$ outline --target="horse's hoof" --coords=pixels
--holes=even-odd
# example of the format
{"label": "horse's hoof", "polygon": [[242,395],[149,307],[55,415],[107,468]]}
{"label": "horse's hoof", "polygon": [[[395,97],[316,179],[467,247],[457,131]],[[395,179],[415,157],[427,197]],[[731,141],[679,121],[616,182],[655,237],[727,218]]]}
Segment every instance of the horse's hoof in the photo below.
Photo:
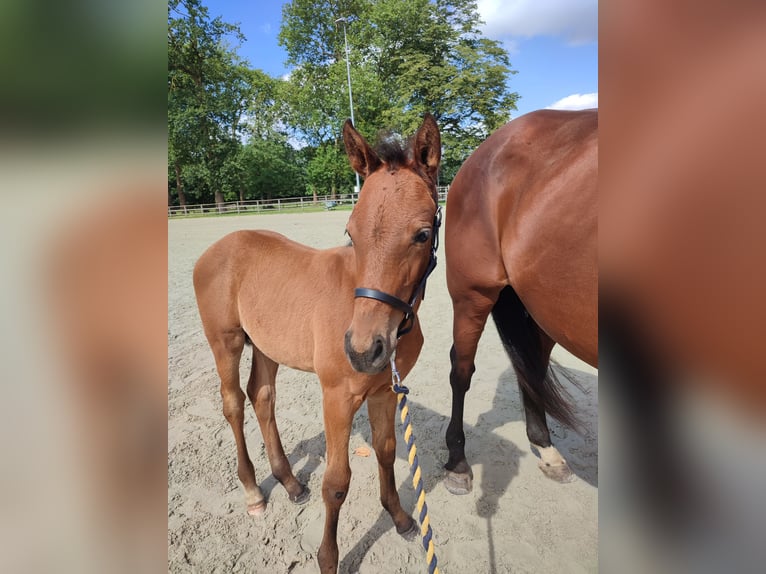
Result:
{"label": "horse's hoof", "polygon": [[575,480],[575,476],[566,462],[553,465],[539,461],[538,466],[544,475],[548,478],[559,483],[568,483]]}
{"label": "horse's hoof", "polygon": [[295,496],[289,495],[289,499],[294,503],[298,505],[302,505],[309,501],[310,497],[310,491],[308,487],[304,486],[303,487],[302,491]]}
{"label": "horse's hoof", "polygon": [[472,476],[470,472],[463,473],[459,473],[447,470],[444,480],[444,486],[449,492],[455,495],[466,495],[472,491]]}
{"label": "horse's hoof", "polygon": [[414,541],[417,537],[419,532],[416,521],[410,517],[410,526],[403,532],[396,531],[408,542]]}
{"label": "horse's hoof", "polygon": [[247,505],[247,511],[248,515],[256,517],[263,515],[266,508],[266,500],[262,500],[256,503]]}

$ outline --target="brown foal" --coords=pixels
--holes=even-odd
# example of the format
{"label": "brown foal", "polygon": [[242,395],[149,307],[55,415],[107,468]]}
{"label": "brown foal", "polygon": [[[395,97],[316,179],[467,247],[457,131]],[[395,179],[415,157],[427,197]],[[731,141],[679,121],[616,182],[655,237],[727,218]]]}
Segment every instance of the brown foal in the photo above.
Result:
{"label": "brown foal", "polygon": [[[346,228],[353,244],[321,251],[298,244],[276,233],[264,231],[239,231],[223,237],[202,255],[194,268],[194,286],[201,318],[220,376],[224,415],[232,427],[237,447],[238,475],[245,492],[248,514],[261,515],[266,505],[247,451],[243,429],[246,393],[254,406],[274,476],[285,488],[292,502],[304,503],[309,493],[293,474],[281,442],[275,420],[276,376],[279,364],[318,374],[322,390],[327,463],[321,490],[326,509],[324,535],[317,555],[321,572],[336,572],[338,563],[337,528],[340,510],[348,491],[351,474],[348,449],[353,415],[367,399],[373,447],[378,460],[381,503],[392,517],[398,533],[411,540],[418,534],[414,519],[401,507],[394,476],[396,395],[392,392],[390,361],[394,355],[399,374],[406,377],[418,358],[423,339],[415,311],[434,245],[437,207],[436,180],[440,157],[440,135],[435,120],[428,114],[406,150],[391,140],[375,152],[347,120],[342,130],[351,167],[366,179]],[[245,392],[240,388],[239,365],[245,342],[253,342],[252,368]],[[414,308],[409,316],[387,296]],[[400,328],[405,323],[411,328],[405,335]],[[359,287],[366,293],[354,295]]]}

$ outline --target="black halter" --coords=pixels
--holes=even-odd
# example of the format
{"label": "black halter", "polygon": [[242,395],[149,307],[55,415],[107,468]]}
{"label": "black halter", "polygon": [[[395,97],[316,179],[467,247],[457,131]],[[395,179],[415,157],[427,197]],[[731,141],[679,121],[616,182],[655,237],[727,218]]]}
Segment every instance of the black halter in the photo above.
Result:
{"label": "black halter", "polygon": [[436,252],[439,244],[439,231],[441,223],[441,207],[437,205],[437,209],[434,218],[432,237],[432,246],[428,264],[423,276],[415,288],[409,303],[389,294],[376,289],[360,288],[355,288],[355,297],[361,297],[374,299],[389,305],[404,313],[404,317],[398,328],[397,339],[409,332],[414,326],[415,313],[414,308],[420,298],[424,299],[426,282],[436,266],[437,262]]}

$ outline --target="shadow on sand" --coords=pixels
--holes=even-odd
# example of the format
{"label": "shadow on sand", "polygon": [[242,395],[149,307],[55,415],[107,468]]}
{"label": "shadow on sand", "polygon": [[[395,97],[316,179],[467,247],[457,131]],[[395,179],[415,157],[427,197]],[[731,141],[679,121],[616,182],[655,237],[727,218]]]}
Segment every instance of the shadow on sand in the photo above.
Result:
{"label": "shadow on sand", "polygon": [[[528,443],[516,444],[497,434],[495,430],[510,422],[523,420],[523,411],[513,368],[509,367],[498,379],[491,409],[479,415],[476,425],[464,424],[469,462],[472,466],[481,465],[480,496],[477,501],[477,514],[487,520],[488,552],[491,573],[496,573],[496,565],[492,518],[498,511],[499,501],[517,475],[521,458],[533,451]],[[577,415],[582,424],[581,432],[573,432],[549,418],[549,426],[553,443],[568,462],[574,474],[592,486],[598,487],[597,398],[597,376],[574,369],[557,366],[554,369],[567,371],[568,375],[575,378],[581,390],[565,382],[566,389],[571,393]],[[421,464],[424,471],[424,484],[426,492],[430,492],[442,481],[446,450],[443,432],[433,432],[433,428],[446,429],[450,417],[436,412],[417,402],[408,400]],[[288,457],[296,472],[296,477],[305,485],[324,459],[326,449],[324,432],[298,443]],[[342,559],[339,568],[339,572],[354,572],[358,570],[368,551],[394,525],[390,517],[382,508],[375,522]],[[364,405],[355,419],[352,434],[359,433],[369,445],[372,441]],[[406,480],[400,494],[403,507],[414,514],[415,500],[410,481]],[[278,481],[270,474],[260,485],[267,499]],[[397,417],[397,457],[403,460],[407,459]],[[305,458],[307,462],[301,467],[295,466]],[[428,428],[423,427],[423,421],[428,421]],[[546,480],[540,472],[539,480]],[[470,401],[470,391],[465,400]]]}

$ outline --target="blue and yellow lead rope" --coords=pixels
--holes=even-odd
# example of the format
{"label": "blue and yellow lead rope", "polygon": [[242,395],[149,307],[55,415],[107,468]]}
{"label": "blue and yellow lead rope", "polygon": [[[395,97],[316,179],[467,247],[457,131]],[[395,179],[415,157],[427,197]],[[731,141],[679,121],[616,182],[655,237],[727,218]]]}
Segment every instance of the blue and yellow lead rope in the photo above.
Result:
{"label": "blue and yellow lead rope", "polygon": [[412,482],[417,498],[416,504],[419,514],[418,518],[421,526],[422,543],[425,550],[429,574],[438,574],[437,560],[434,547],[433,536],[428,513],[428,508],[425,498],[425,491],[422,479],[420,466],[418,458],[406,396],[410,390],[405,386],[400,385],[400,377],[395,365],[394,356],[391,360],[392,378],[392,389],[396,393],[400,412],[400,418],[404,434],[404,439],[407,446],[408,460],[412,477]]}

